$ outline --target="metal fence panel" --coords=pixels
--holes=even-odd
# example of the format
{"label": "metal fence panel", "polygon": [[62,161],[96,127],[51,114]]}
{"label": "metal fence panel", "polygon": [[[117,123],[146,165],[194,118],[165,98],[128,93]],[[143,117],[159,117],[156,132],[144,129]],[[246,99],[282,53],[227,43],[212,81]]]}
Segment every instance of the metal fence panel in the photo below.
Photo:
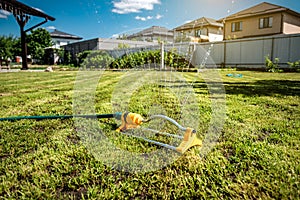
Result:
{"label": "metal fence panel", "polygon": [[[223,62],[224,58],[224,47],[223,43],[209,43],[205,44],[199,44],[196,46],[197,50],[195,52],[194,56],[198,57],[192,62],[197,63],[198,63],[198,65],[202,64],[204,65],[208,65],[212,66],[219,65]],[[197,54],[201,54],[202,55],[197,55]]]}
{"label": "metal fence panel", "polygon": [[258,64],[264,62],[264,45],[263,40],[255,40],[251,41],[241,42],[241,55],[240,64],[244,65],[251,64]]}
{"label": "metal fence panel", "polygon": [[214,64],[221,65],[224,61],[224,44],[220,43],[216,43],[212,45],[209,45],[210,50],[210,54],[211,60],[215,63],[211,63]]}
{"label": "metal fence panel", "polygon": [[300,36],[296,37],[292,37],[291,40],[290,52],[290,56],[289,60],[290,62],[294,62],[300,60]]}
{"label": "metal fence panel", "polygon": [[271,57],[272,55],[272,47],[273,43],[272,39],[264,39],[263,42],[263,63],[265,62],[265,58],[266,56]]}
{"label": "metal fence panel", "polygon": [[[199,44],[199,46],[207,50],[209,46],[214,45],[211,49],[210,56],[215,63],[219,66],[223,66],[244,67],[265,67],[265,57],[267,56],[274,61],[276,57],[280,59],[280,66],[287,66],[287,62],[294,62],[300,59],[300,34],[296,34],[294,35],[285,35],[265,37],[254,38],[234,40],[230,41],[225,41],[214,44],[215,43],[209,43]],[[206,57],[203,55],[202,57],[198,55],[197,58],[199,59],[203,59]],[[206,64],[208,65],[211,63],[207,62]],[[205,54],[205,52],[201,53]]]}
{"label": "metal fence panel", "polygon": [[274,45],[273,50],[274,48],[273,61],[275,58],[279,58],[281,64],[282,63],[287,63],[289,61],[290,43],[290,38],[275,38],[274,41]]}
{"label": "metal fence panel", "polygon": [[233,65],[240,64],[242,60],[241,59],[241,42],[229,42],[224,44],[226,45],[226,49],[225,56],[226,60],[225,64],[229,65]]}
{"label": "metal fence panel", "polygon": [[[245,67],[249,68],[254,67],[265,67],[265,57],[267,56],[274,61],[275,57],[280,59],[280,66],[288,66],[287,62],[294,62],[300,59],[300,34],[295,34],[293,35],[285,35],[265,37],[252,38],[218,42],[197,44],[193,43],[179,43],[165,46],[165,50],[168,51],[176,52],[183,56],[194,65],[197,66],[205,65],[209,67],[213,67],[216,65],[219,67],[226,67],[230,66],[235,67]],[[161,48],[158,46],[152,46],[150,47],[125,49],[123,54],[137,51],[141,51]]]}

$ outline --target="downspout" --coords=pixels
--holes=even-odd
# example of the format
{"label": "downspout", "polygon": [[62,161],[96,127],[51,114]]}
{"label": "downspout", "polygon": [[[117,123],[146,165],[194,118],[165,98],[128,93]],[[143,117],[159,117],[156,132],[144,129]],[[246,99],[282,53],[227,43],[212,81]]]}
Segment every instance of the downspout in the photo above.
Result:
{"label": "downspout", "polygon": [[224,69],[226,66],[226,61],[227,63],[226,55],[227,57],[226,53],[227,49],[226,50],[226,45],[227,41],[226,43],[225,33],[226,29],[225,22],[223,22],[223,37],[224,51],[224,59],[223,57],[224,61],[223,59]]}
{"label": "downspout", "polygon": [[281,13],[281,22],[280,33],[283,34],[283,27],[284,19],[284,15],[282,11]]}
{"label": "downspout", "polygon": [[227,41],[225,40],[223,41],[224,47],[224,52],[223,65],[222,67],[226,68],[226,66],[227,58],[226,60],[227,54]]}
{"label": "downspout", "polygon": [[223,23],[223,40],[226,40],[225,35],[226,29],[226,25],[224,20]]}

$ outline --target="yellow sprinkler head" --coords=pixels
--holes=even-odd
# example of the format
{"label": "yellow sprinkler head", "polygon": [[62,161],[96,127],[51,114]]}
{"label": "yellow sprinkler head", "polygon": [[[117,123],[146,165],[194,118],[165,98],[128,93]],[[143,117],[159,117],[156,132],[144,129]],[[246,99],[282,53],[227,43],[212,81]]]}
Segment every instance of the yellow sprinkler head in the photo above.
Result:
{"label": "yellow sprinkler head", "polygon": [[119,131],[125,131],[129,129],[133,129],[137,128],[142,124],[144,120],[142,116],[139,114],[127,112],[126,112],[122,114],[121,119],[122,122],[121,126],[115,131],[121,132]]}

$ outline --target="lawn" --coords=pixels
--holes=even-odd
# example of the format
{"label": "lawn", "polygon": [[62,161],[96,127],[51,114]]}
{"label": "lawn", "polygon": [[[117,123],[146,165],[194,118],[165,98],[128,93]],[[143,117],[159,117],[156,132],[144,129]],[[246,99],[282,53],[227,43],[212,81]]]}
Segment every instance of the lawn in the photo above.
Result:
{"label": "lawn", "polygon": [[[0,122],[0,199],[134,199],[175,199],[179,198],[196,199],[298,199],[300,194],[300,73],[273,73],[246,71],[241,72],[221,70],[219,74],[222,79],[226,94],[226,116],[222,131],[216,145],[205,156],[199,156],[199,149],[192,148],[168,165],[156,170],[145,172],[121,171],[97,158],[89,149],[77,127],[76,120],[23,120],[12,122],[4,121]],[[77,71],[56,71],[52,73],[37,72],[0,73],[0,117],[31,115],[72,115],[74,111],[74,84],[78,83]],[[179,102],[173,94],[161,87],[145,84],[133,92],[132,98],[128,105],[128,110],[144,115],[149,112],[150,104],[159,104],[164,106],[164,113],[176,120],[180,111]],[[195,73],[178,73],[188,81],[184,84],[191,86],[196,99],[190,106],[197,107],[201,116],[197,130],[200,137],[204,138],[207,132],[212,114],[210,91],[201,75],[195,79]],[[97,84],[93,109],[98,113],[110,113],[115,111],[112,107],[116,97],[121,98],[127,94],[116,95],[120,83],[125,72],[105,72]],[[114,131],[121,123],[111,119],[100,119],[99,125],[111,142],[120,148],[128,151],[141,153],[154,151],[162,148],[143,141],[119,134]],[[227,77],[227,73],[243,73],[243,78]],[[176,88],[176,82],[165,81]],[[164,142],[168,142],[167,138],[159,138]],[[143,163],[150,166],[155,163]],[[145,99],[147,95],[153,97]]]}

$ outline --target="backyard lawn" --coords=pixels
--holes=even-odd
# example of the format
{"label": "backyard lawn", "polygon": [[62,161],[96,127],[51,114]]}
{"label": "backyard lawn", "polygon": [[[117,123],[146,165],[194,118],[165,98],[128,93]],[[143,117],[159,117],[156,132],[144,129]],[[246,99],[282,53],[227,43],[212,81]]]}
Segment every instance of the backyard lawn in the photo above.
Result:
{"label": "backyard lawn", "polygon": [[[81,141],[72,119],[40,120],[0,121],[0,199],[144,199],[184,199],[298,199],[300,195],[300,73],[277,73],[219,70],[226,93],[226,117],[222,132],[214,148],[204,156],[199,156],[199,150],[192,148],[169,165],[157,170],[143,173],[120,171],[95,158]],[[77,73],[73,71],[56,71],[52,73],[35,72],[0,73],[0,117],[32,115],[73,115],[73,96]],[[209,91],[200,75],[195,81],[193,73],[180,73],[192,85],[201,114],[199,133],[204,138],[211,116]],[[111,113],[111,99],[115,87],[125,72],[105,72],[97,85],[95,108],[97,113]],[[160,147],[118,134],[114,131],[119,124],[110,119],[100,119],[99,123],[109,137],[119,148],[139,152],[153,151]],[[138,100],[133,100],[131,111],[143,113],[144,108],[138,106]],[[167,114],[177,108],[176,99],[166,103],[172,105],[164,109]],[[238,78],[225,76],[230,73],[240,73],[244,76]],[[139,94],[143,96],[142,89]]]}

